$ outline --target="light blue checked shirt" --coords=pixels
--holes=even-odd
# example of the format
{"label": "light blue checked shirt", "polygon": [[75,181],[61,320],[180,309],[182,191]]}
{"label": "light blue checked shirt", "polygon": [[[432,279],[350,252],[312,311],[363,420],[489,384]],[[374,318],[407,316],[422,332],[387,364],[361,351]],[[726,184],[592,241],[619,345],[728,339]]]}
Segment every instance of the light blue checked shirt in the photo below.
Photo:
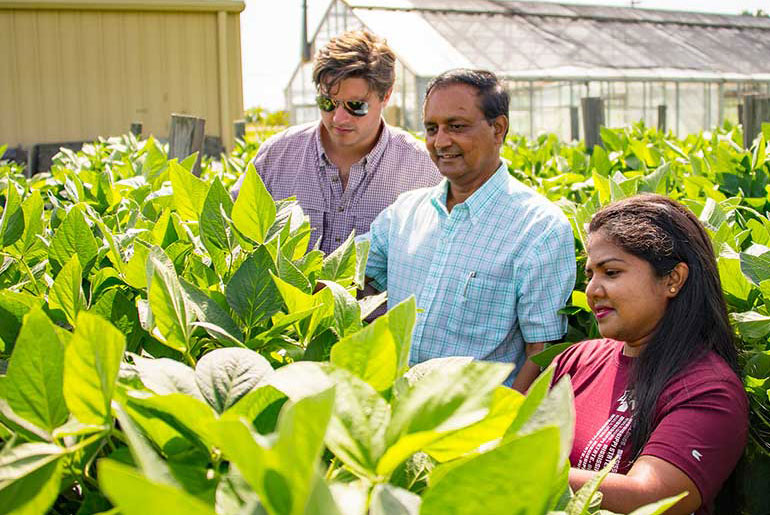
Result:
{"label": "light blue checked shirt", "polygon": [[[558,313],[569,297],[574,286],[576,270],[572,229],[567,219],[557,206],[511,177],[504,163],[495,174],[467,199],[448,212],[446,206],[448,182],[445,178],[438,186],[406,192],[375,219],[369,232],[359,238],[369,240],[371,245],[366,272],[378,289],[388,291],[388,308],[415,294],[418,308],[425,310],[418,315],[413,335],[410,364],[445,356],[471,356],[476,359],[515,363],[517,372],[526,360],[524,342],[535,343],[560,339],[566,331],[567,319]],[[516,371],[505,383],[513,383]]]}

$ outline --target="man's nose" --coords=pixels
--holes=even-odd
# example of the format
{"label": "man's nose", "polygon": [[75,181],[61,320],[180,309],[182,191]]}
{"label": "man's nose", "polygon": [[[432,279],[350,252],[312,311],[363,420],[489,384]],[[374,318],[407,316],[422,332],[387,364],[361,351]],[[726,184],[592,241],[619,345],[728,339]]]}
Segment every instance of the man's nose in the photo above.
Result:
{"label": "man's nose", "polygon": [[341,122],[348,121],[351,116],[344,107],[342,103],[338,103],[335,108],[333,115],[333,122]]}
{"label": "man's nose", "polygon": [[449,135],[445,129],[440,127],[436,129],[434,141],[434,146],[440,148],[445,148],[451,145],[451,139]]}

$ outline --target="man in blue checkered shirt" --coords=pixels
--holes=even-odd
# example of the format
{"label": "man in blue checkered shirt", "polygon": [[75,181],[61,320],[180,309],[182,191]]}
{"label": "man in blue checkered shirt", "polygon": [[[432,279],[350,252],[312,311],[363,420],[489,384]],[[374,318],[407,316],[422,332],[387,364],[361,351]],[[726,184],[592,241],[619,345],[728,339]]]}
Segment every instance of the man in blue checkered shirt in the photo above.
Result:
{"label": "man in blue checkered shirt", "polygon": [[528,357],[542,350],[544,342],[562,339],[567,327],[565,316],[559,314],[575,284],[574,242],[570,223],[557,206],[511,177],[498,155],[508,129],[509,96],[493,73],[484,71],[454,70],[438,76],[428,85],[424,107],[426,146],[444,179],[439,185],[404,193],[372,222],[370,232],[360,238],[370,240],[371,246],[366,273],[375,289],[387,290],[389,308],[415,294],[419,313],[413,335],[410,359],[412,364],[442,356],[471,356],[476,359],[515,363],[516,368],[506,382],[522,392],[527,389],[540,370]]}

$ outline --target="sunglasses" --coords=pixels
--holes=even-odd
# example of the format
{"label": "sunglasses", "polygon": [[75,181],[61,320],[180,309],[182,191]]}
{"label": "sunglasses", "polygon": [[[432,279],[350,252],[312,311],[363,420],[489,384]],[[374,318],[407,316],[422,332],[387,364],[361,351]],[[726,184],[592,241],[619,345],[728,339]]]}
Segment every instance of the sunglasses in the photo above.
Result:
{"label": "sunglasses", "polygon": [[352,115],[358,117],[363,117],[368,113],[369,107],[368,102],[355,100],[347,101],[335,100],[325,95],[319,94],[316,98],[316,102],[319,108],[320,109],[325,112],[333,112],[341,103],[346,111]]}

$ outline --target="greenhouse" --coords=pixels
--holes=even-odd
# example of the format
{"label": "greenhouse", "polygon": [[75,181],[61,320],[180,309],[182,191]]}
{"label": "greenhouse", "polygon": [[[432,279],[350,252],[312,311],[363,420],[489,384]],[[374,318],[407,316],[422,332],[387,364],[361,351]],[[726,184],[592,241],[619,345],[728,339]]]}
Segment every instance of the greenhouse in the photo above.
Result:
{"label": "greenhouse", "polygon": [[[421,129],[421,107],[427,81],[450,68],[465,67],[490,69],[506,80],[511,96],[511,130],[532,137],[543,131],[554,132],[564,139],[577,138],[574,119],[582,97],[597,96],[604,98],[604,118],[609,126],[620,126],[640,120],[684,134],[706,130],[725,121],[738,122],[741,97],[747,93],[770,94],[770,18],[640,9],[621,7],[567,5],[537,2],[472,0],[401,0],[394,2],[367,0],[333,0],[310,43],[315,51],[332,37],[347,29],[366,28],[386,38],[398,57],[396,86],[385,116],[389,122],[414,130]],[[293,124],[318,119],[311,62],[299,63],[286,89],[286,99]]]}

